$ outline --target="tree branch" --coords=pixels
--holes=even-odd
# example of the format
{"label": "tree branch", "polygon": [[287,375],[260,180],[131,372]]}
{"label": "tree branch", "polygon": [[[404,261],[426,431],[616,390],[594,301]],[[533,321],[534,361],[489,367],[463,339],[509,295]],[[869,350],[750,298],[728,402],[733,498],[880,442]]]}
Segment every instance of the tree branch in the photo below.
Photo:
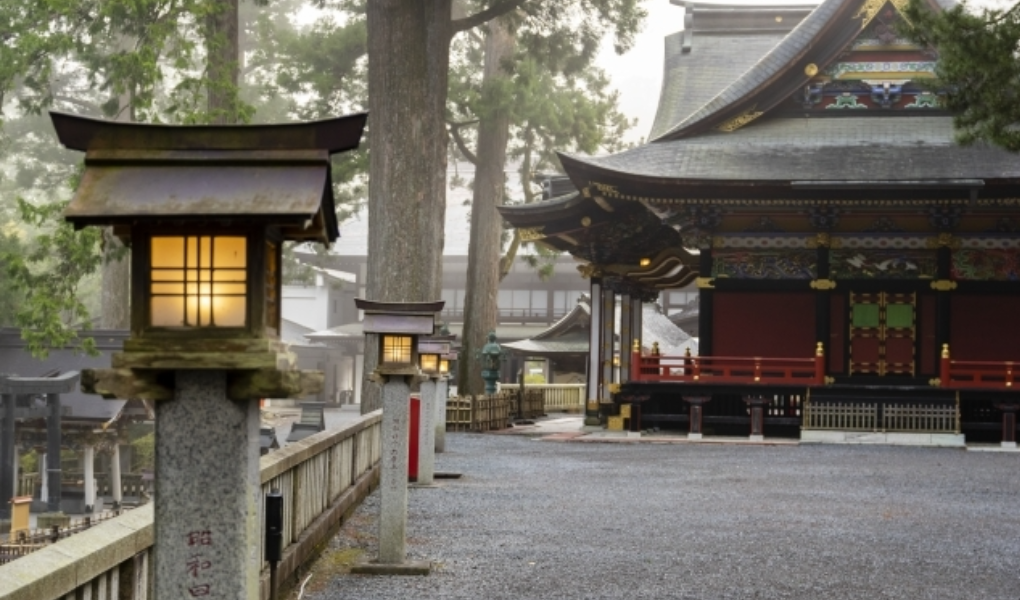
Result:
{"label": "tree branch", "polygon": [[477,120],[463,123],[449,122],[449,131],[458,149],[468,161],[476,166],[478,163],[476,155],[470,150],[460,134],[460,128],[477,123]]}
{"label": "tree branch", "polygon": [[484,10],[464,18],[452,20],[452,35],[475,27],[516,9],[525,3],[530,0],[504,0]]}
{"label": "tree branch", "polygon": [[59,101],[85,108],[90,116],[102,115],[102,111],[100,107],[93,103],[76,98],[54,93],[53,100],[55,102]]}

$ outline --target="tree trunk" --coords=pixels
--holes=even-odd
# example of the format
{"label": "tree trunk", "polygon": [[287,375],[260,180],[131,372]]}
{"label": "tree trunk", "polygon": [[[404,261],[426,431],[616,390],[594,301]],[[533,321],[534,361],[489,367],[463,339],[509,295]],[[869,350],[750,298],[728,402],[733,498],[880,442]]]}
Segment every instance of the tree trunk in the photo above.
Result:
{"label": "tree trunk", "polygon": [[[445,129],[439,129],[445,107],[450,35],[450,0],[369,0],[367,7],[369,75],[369,135],[370,157],[368,270],[366,296],[377,301],[432,301],[439,298],[445,198]],[[381,406],[380,388],[366,378],[375,369],[378,357],[374,344],[366,344],[364,370],[366,376],[361,399],[363,414]]]}
{"label": "tree trunk", "polygon": [[[98,326],[102,329],[130,329],[130,252],[113,233],[112,227],[105,227],[102,233],[102,245],[103,259],[101,275],[100,321]],[[129,88],[118,96],[118,110],[114,120],[121,122],[134,122],[133,89]],[[128,52],[134,51],[136,43],[135,39],[122,35],[118,41],[117,47],[119,51]]]}
{"label": "tree trunk", "polygon": [[503,66],[512,58],[516,41],[508,27],[506,16],[489,22],[486,40],[482,89],[490,104],[480,117],[476,154],[477,160],[472,205],[461,366],[458,375],[458,391],[460,395],[482,393],[484,388],[480,371],[481,366],[475,357],[485,343],[488,332],[495,329],[497,318],[497,302],[501,248],[502,219],[495,208],[504,202],[506,153],[509,129],[509,112],[504,99],[497,100],[494,94],[487,94],[487,90],[496,89],[500,81],[508,76]]}
{"label": "tree trunk", "polygon": [[112,227],[105,227],[102,233],[103,251],[100,329],[130,329],[130,252],[113,233]]}
{"label": "tree trunk", "polygon": [[207,79],[208,90],[207,101],[207,110],[209,122],[215,124],[232,124],[237,122],[238,118],[239,29],[238,22],[238,0],[218,0],[213,6],[213,12],[206,17]]}

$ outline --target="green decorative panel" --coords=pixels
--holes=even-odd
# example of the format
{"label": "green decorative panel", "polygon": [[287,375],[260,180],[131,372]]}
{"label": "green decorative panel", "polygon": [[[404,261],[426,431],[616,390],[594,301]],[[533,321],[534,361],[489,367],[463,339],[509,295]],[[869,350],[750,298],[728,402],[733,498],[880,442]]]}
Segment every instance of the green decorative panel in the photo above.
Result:
{"label": "green decorative panel", "polygon": [[935,250],[844,249],[831,249],[830,256],[830,277],[837,280],[858,279],[904,279],[935,278],[937,271],[937,259]]}
{"label": "green decorative panel", "polygon": [[891,328],[909,328],[913,326],[913,306],[906,304],[891,304],[886,307],[886,325]]}
{"label": "green decorative panel", "polygon": [[727,277],[737,279],[785,279],[808,280],[815,279],[817,271],[817,253],[813,250],[797,250],[737,251],[718,251],[713,253],[713,277]]}
{"label": "green decorative panel", "polygon": [[858,328],[871,328],[878,327],[880,322],[880,308],[878,304],[857,304],[852,307],[852,317],[853,327]]}
{"label": "green decorative panel", "polygon": [[1020,281],[1020,250],[1012,249],[961,249],[953,252],[952,263],[952,278],[956,280],[989,281]]}

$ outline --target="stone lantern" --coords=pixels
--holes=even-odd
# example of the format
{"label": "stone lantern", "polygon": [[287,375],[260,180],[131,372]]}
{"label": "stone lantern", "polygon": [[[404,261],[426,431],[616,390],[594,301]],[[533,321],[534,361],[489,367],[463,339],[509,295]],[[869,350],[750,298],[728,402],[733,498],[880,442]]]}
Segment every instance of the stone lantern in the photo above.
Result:
{"label": "stone lantern", "polygon": [[452,343],[451,338],[440,336],[419,339],[418,347],[421,370],[427,378],[421,385],[421,401],[418,439],[419,443],[417,481],[420,486],[429,486],[433,483],[436,439],[436,423],[439,416],[437,409],[439,388],[439,382],[447,375],[449,363],[443,357],[450,352]]}
{"label": "stone lantern", "polygon": [[419,337],[434,332],[436,315],[443,309],[444,301],[412,303],[378,302],[361,299],[355,299],[356,307],[364,312],[363,330],[367,336],[378,336],[378,366],[369,377],[382,385],[383,412],[382,417],[382,450],[380,462],[380,492],[379,555],[377,561],[355,565],[353,572],[369,574],[426,574],[431,570],[428,561],[406,561],[407,490],[410,413],[410,386],[414,382],[426,379],[419,366]]}
{"label": "stone lantern", "polygon": [[315,122],[274,125],[174,126],[111,122],[51,112],[58,138],[65,147],[85,152],[85,171],[63,216],[77,228],[94,225],[108,226],[131,250],[131,336],[112,358],[112,368],[82,371],[82,390],[107,397],[149,399],[156,402],[155,593],[157,597],[237,598],[257,596],[260,561],[252,559],[252,548],[259,547],[259,397],[301,397],[321,390],[323,373],[296,370],[294,357],[280,340],[281,247],[286,240],[329,244],[339,236],[332,193],[330,155],[358,147],[367,116],[362,114]]}
{"label": "stone lantern", "polygon": [[480,357],[482,364],[481,376],[485,383],[485,394],[494,394],[496,391],[496,385],[500,378],[503,352],[500,346],[496,341],[496,336],[494,331],[490,331],[488,335],[488,341],[483,347],[480,352]]}

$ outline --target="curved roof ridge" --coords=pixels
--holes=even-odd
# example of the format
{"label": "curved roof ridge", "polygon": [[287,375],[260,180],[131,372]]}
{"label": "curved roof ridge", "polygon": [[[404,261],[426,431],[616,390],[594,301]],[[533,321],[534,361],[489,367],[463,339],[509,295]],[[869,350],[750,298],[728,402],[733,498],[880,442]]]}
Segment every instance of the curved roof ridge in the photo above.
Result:
{"label": "curved roof ridge", "polygon": [[652,142],[662,140],[707,118],[741,101],[749,90],[756,87],[785,68],[793,57],[808,49],[821,29],[827,25],[833,14],[847,2],[853,0],[824,0],[788,34],[785,38],[741,76],[704,105],[668,131],[655,138]]}

